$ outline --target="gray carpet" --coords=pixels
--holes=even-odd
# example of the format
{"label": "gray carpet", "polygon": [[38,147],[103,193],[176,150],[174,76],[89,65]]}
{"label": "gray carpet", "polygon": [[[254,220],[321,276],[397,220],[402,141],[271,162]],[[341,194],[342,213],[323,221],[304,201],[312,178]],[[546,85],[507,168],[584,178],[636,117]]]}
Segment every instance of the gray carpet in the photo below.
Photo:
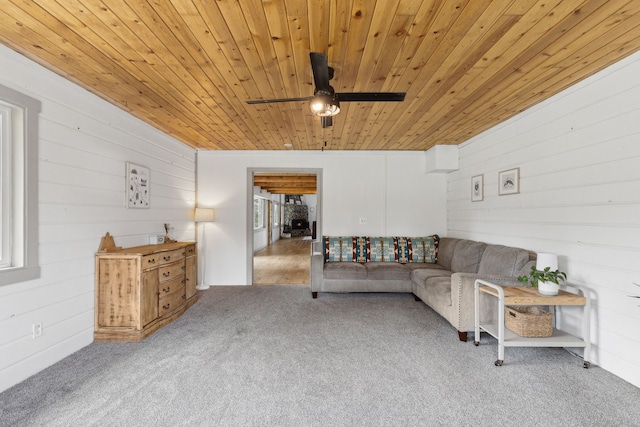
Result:
{"label": "gray carpet", "polygon": [[504,367],[492,365],[497,356],[496,340],[483,336],[480,347],[458,341],[454,328],[410,294],[322,294],[314,301],[307,286],[261,286],[252,287],[215,287],[203,293],[200,301],[176,321],[140,343],[94,343],[0,395],[0,426],[255,426],[266,425],[289,426],[476,426],[480,425],[557,426],[640,426],[640,390],[598,367],[583,370],[581,360],[562,349],[530,348],[506,348]]}

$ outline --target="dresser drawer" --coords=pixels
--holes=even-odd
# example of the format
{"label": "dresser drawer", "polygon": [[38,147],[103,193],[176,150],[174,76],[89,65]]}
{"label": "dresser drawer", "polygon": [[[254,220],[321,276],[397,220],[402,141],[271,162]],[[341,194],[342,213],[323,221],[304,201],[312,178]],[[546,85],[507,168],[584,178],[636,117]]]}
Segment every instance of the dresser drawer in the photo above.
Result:
{"label": "dresser drawer", "polygon": [[170,263],[184,259],[185,255],[185,249],[181,248],[175,250],[163,252],[158,253],[157,255],[159,259],[159,264],[162,265]]}
{"label": "dresser drawer", "polygon": [[178,261],[180,262],[175,262],[171,264],[161,266],[159,269],[159,279],[160,283],[162,283],[173,279],[179,276],[184,274],[185,270],[185,265],[184,261]]}
{"label": "dresser drawer", "polygon": [[185,283],[183,274],[175,278],[170,280],[166,282],[159,283],[158,290],[159,298],[164,298],[170,294],[178,291],[184,288]]}
{"label": "dresser drawer", "polygon": [[159,318],[166,314],[180,307],[185,303],[186,299],[185,297],[184,286],[176,292],[174,292],[159,300],[159,308],[158,306]]}
{"label": "dresser drawer", "polygon": [[142,261],[142,269],[145,270],[156,267],[160,264],[159,259],[160,258],[159,254],[155,253],[150,255],[143,256]]}
{"label": "dresser drawer", "polygon": [[192,256],[196,254],[196,246],[194,245],[190,245],[185,248],[186,255],[187,257]]}

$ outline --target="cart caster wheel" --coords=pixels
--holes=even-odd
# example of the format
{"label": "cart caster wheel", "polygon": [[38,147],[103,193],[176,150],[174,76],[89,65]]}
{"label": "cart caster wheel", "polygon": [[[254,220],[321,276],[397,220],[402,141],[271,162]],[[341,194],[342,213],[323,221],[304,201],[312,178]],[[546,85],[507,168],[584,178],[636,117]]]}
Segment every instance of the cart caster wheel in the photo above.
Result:
{"label": "cart caster wheel", "polygon": [[499,359],[495,361],[494,364],[496,366],[502,366],[503,364],[503,360],[499,360]]}
{"label": "cart caster wheel", "polygon": [[584,361],[583,366],[584,369],[588,369],[590,366],[590,362],[586,361]]}
{"label": "cart caster wheel", "polygon": [[473,342],[475,346],[479,346],[479,341],[475,341]]}

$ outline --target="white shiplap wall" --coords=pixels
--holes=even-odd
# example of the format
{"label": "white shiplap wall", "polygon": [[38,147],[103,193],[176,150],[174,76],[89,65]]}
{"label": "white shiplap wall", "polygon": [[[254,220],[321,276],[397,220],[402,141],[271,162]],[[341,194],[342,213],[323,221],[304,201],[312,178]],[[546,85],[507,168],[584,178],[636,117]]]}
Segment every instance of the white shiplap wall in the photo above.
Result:
{"label": "white shiplap wall", "polygon": [[[460,170],[448,175],[448,235],[523,247],[540,252],[555,252],[559,254],[560,269],[566,271],[571,283],[587,286],[594,300],[591,338],[594,345],[592,359],[597,364],[640,387],[640,337],[636,331],[640,321],[640,301],[628,296],[640,294],[640,268],[640,54],[636,54],[502,124],[459,146]],[[514,167],[520,167],[520,195],[498,196],[498,172]],[[471,177],[484,174],[484,201],[471,202]],[[578,332],[579,311],[565,310],[561,320],[563,329]]]}
{"label": "white shiplap wall", "polygon": [[[94,322],[94,255],[100,243],[100,239],[108,230],[114,237],[117,245],[126,247],[147,244],[149,233],[164,233],[163,223],[171,223],[173,237],[180,240],[195,240],[194,225],[191,212],[195,202],[195,150],[158,131],[66,80],[42,68],[31,61],[0,45],[0,83],[41,101],[39,157],[39,247],[41,278],[29,282],[0,286],[0,392],[92,342]],[[150,168],[151,209],[125,209],[125,165],[128,160]],[[32,323],[43,322],[43,336],[32,339]]]}
{"label": "white shiplap wall", "polygon": [[[201,151],[198,155],[198,182],[207,184],[200,186],[198,195],[201,202],[216,209],[216,221],[207,228],[206,273],[205,282],[210,285],[251,285],[247,248],[253,248],[247,241],[247,208],[250,201],[247,197],[247,169],[288,170],[291,166],[322,171],[322,178],[319,184],[320,194],[317,198],[318,235],[408,235],[443,234],[446,226],[445,198],[446,178],[443,174],[427,174],[424,152],[362,151],[326,151]],[[366,224],[360,224],[360,218],[366,218]]]}

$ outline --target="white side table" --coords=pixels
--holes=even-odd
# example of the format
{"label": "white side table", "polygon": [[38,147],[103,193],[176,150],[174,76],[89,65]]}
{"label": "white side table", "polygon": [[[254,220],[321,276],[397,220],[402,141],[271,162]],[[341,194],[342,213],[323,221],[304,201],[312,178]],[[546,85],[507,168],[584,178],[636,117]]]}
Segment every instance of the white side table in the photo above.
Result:
{"label": "white side table", "polygon": [[[538,294],[537,288],[517,286],[510,286],[504,287],[479,279],[474,283],[475,303],[475,333],[474,344],[479,346],[480,334],[481,329],[498,339],[498,358],[495,362],[495,366],[502,366],[504,359],[504,347],[577,347],[584,348],[583,367],[587,369],[590,365],[590,300],[588,292],[576,285],[563,285],[557,296],[549,296]],[[538,338],[523,337],[505,328],[504,320],[505,312],[505,305],[540,305],[553,307],[554,321],[554,328],[551,337]],[[555,328],[555,306],[562,305],[583,306],[583,322],[582,339]],[[498,298],[499,303],[497,324],[491,323],[481,324],[479,316],[480,298],[481,293]]]}

